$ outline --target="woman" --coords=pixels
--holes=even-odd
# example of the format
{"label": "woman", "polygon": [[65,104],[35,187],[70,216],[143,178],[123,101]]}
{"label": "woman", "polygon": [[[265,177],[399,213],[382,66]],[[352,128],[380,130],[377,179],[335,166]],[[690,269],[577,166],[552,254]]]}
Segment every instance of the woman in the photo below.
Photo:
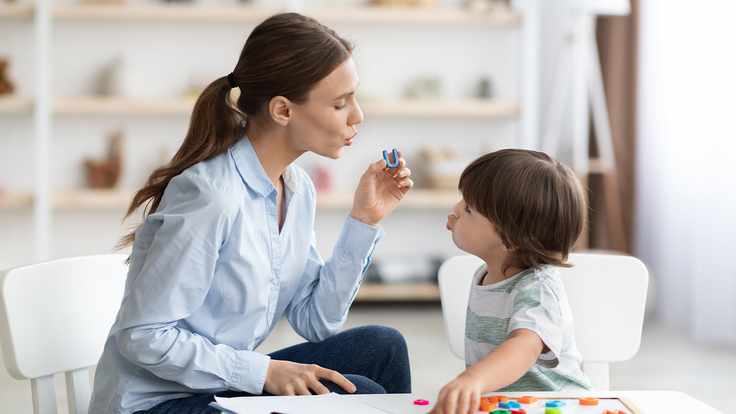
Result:
{"label": "woman", "polygon": [[[330,260],[324,263],[316,249],[314,233],[315,189],[306,173],[293,163],[305,151],[336,159],[353,142],[363,115],[354,95],[359,82],[349,43],[318,21],[293,13],[275,15],[257,26],[247,40],[234,72],[209,84],[195,104],[187,137],[170,163],[154,172],[132,201],[128,215],[147,202],[145,222],[121,242],[133,245],[124,297],[98,366],[90,413],[208,413],[215,394],[240,395],[302,395],[332,391],[365,393],[410,392],[410,376],[406,344],[394,329],[374,326],[339,332],[382,231],[375,225],[395,208],[413,184],[403,158],[399,167],[389,171],[383,159],[370,165],[359,181],[351,211]],[[254,351],[283,316],[308,342],[266,355]],[[241,93],[234,107],[228,100],[232,88],[239,88]]]}

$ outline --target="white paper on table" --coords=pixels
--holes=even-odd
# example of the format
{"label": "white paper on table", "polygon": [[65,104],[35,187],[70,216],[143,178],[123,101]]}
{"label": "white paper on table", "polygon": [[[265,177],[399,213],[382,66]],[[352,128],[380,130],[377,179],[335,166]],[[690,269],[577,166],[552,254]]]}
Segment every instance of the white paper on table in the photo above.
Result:
{"label": "white paper on table", "polygon": [[327,414],[331,413],[370,414],[385,414],[386,412],[359,402],[341,398],[339,394],[331,393],[322,395],[302,396],[260,397],[242,397],[228,398],[216,397],[217,405],[238,414],[270,414],[274,412],[286,414]]}

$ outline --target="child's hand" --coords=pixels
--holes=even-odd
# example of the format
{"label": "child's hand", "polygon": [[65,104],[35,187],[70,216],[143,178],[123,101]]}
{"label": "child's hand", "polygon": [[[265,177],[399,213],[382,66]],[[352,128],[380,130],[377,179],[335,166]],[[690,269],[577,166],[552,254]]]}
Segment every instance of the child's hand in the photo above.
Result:
{"label": "child's hand", "polygon": [[481,380],[466,371],[455,379],[443,387],[438,396],[436,404],[430,414],[476,414],[479,408],[480,401],[482,390],[482,384]]}

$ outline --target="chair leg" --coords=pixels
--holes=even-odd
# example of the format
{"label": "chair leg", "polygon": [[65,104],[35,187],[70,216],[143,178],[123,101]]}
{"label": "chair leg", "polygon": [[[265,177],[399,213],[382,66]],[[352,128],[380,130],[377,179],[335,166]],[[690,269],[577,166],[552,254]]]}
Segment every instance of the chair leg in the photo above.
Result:
{"label": "chair leg", "polygon": [[57,405],[53,375],[36,378],[31,380],[32,395],[34,411],[34,414],[57,414]]}
{"label": "chair leg", "polygon": [[91,388],[89,370],[86,368],[65,372],[69,414],[87,414],[91,395]]}

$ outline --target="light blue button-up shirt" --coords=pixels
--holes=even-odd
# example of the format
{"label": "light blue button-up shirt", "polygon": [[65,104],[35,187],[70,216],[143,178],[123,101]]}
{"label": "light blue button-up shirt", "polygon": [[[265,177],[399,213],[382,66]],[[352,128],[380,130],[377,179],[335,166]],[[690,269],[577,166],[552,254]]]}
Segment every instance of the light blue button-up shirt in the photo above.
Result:
{"label": "light blue button-up shirt", "polygon": [[116,321],[111,330],[97,369],[90,413],[129,413],[150,408],[166,400],[185,397],[197,393],[236,390],[257,394],[262,393],[270,357],[253,351],[269,334],[284,315],[295,331],[311,342],[320,341],[336,333],[343,324],[382,231],[348,217],[330,259],[325,263],[317,252],[314,233],[315,189],[307,174],[296,165],[289,166],[283,174],[287,212],[281,233],[278,228],[277,191],[267,176],[249,140],[244,137],[226,153],[192,166],[170,181],[157,211],[149,216],[137,230],[124,295]]}

